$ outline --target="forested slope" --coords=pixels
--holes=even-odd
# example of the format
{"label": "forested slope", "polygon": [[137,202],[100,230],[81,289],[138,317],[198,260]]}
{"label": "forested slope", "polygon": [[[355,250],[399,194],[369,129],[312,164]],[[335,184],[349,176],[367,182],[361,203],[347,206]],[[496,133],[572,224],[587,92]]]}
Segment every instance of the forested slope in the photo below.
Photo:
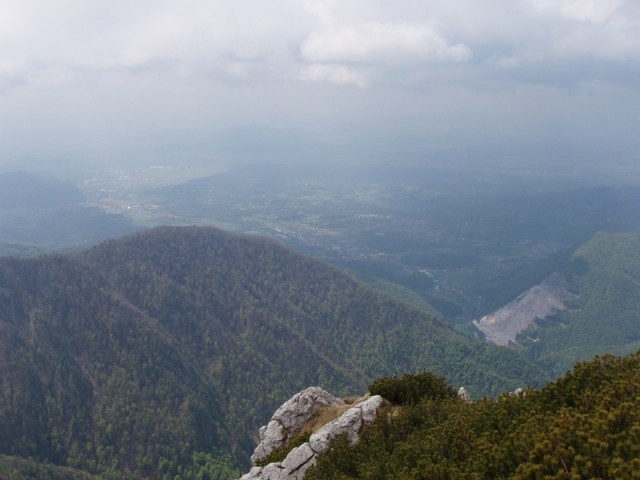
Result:
{"label": "forested slope", "polygon": [[234,235],[213,229],[189,228],[160,228],[102,244],[82,254],[24,259],[0,259],[0,453],[70,467],[108,478],[194,478],[199,474],[226,477],[249,456],[254,444],[250,435],[290,393],[315,383],[342,394],[362,392],[373,378],[398,372],[429,369],[446,376],[455,384],[463,384],[476,396],[543,382],[545,376],[517,353],[465,338],[422,312],[371,291],[337,269],[260,238]]}
{"label": "forested slope", "polygon": [[519,340],[532,360],[536,361],[553,375],[560,375],[577,362],[602,353],[626,354],[640,349],[640,236],[633,234],[599,232],[586,242],[580,245],[560,269],[561,274],[568,280],[573,295],[566,305],[567,309],[538,323],[538,328],[533,332],[526,332]]}

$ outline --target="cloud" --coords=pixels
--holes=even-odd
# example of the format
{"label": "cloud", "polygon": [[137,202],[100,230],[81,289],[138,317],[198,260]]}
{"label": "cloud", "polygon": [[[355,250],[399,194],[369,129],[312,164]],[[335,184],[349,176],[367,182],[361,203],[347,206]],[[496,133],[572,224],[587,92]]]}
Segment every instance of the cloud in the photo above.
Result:
{"label": "cloud", "polygon": [[[617,91],[616,107],[604,112],[601,124],[636,125],[640,87],[640,2],[636,0],[421,0],[183,0],[178,2],[171,0],[0,0],[0,148],[10,142],[31,145],[35,122],[43,133],[59,124],[69,131],[116,128],[124,132],[160,128],[166,131],[216,127],[233,124],[333,125],[335,118],[347,119],[355,125],[369,125],[375,121],[401,131],[407,125],[427,131],[463,131],[471,115],[480,127],[491,118],[507,132],[515,118],[525,118],[537,109],[551,112],[560,101],[567,118],[578,103],[593,105],[598,114]],[[61,136],[53,132],[49,136],[75,142],[76,135]],[[625,111],[617,119],[613,110]],[[411,118],[407,123],[390,119]]]}
{"label": "cloud", "polygon": [[403,88],[411,81],[417,89],[425,78],[432,89],[435,81],[448,81],[453,75],[461,81],[490,80],[499,69],[522,74],[511,77],[524,79],[535,67],[547,67],[546,81],[553,84],[553,71],[566,80],[569,69],[580,75],[589,70],[575,65],[598,61],[636,63],[640,58],[640,14],[637,2],[620,0],[515,0],[507,5],[501,0],[487,0],[481,4],[471,0],[402,0],[392,4],[384,0],[245,0],[236,3],[223,0],[185,0],[179,3],[163,0],[115,1],[71,0],[21,2],[17,0],[1,0],[0,13],[0,82],[5,90],[32,82],[62,84],[80,76],[97,83],[102,82],[101,72],[121,72],[132,77],[153,76],[155,80],[172,82],[189,78],[204,78],[225,84],[236,82],[242,85],[326,82],[332,85],[384,85]]}
{"label": "cloud", "polygon": [[10,61],[0,59],[0,92],[11,89],[26,83],[26,73],[21,65]]}
{"label": "cloud", "polygon": [[585,22],[602,23],[608,20],[613,14],[617,12],[624,2],[623,0],[529,0],[533,7],[542,12],[556,13],[568,19]]}
{"label": "cloud", "polygon": [[[619,71],[623,64],[632,71],[637,69],[637,63],[640,58],[640,18],[640,5],[620,0],[526,0],[526,4],[533,7],[532,15],[526,19],[533,25],[543,28],[538,36],[532,32],[526,43],[520,50],[528,53],[530,58],[536,57],[539,62],[560,67],[557,71],[559,75],[566,75],[562,68],[562,64],[576,73],[583,74],[591,72],[592,77],[582,78],[588,81],[595,77],[604,79],[600,73],[605,73],[606,69]],[[584,67],[590,64],[594,67],[590,70]]]}
{"label": "cloud", "polygon": [[370,81],[366,72],[360,69],[343,65],[327,64],[314,64],[303,67],[301,74],[297,78],[304,82],[327,82],[336,85],[352,85],[362,88],[367,87]]}
{"label": "cloud", "polygon": [[433,62],[461,62],[469,60],[472,56],[471,50],[465,45],[459,43],[452,45],[431,29],[423,25],[376,23],[367,23],[358,25],[338,26],[312,32],[301,45],[301,52],[303,59],[315,62],[354,62],[373,63],[380,62],[390,64],[408,61]]}
{"label": "cloud", "polygon": [[384,78],[385,82],[397,75],[414,76],[410,70],[427,68],[431,65],[469,62],[473,56],[471,48],[460,42],[451,42],[431,24],[431,17],[423,15],[415,21],[407,21],[411,16],[404,15],[397,19],[387,19],[398,15],[388,15],[397,12],[377,2],[368,3],[356,0],[348,3],[331,0],[307,0],[304,4],[306,9],[317,22],[299,46],[300,59],[304,64],[301,74],[297,78],[306,82],[326,81],[335,85],[356,85],[363,88]]}
{"label": "cloud", "polygon": [[40,70],[39,77],[44,79],[47,70],[67,70],[74,72],[124,71],[136,75],[146,72],[162,75],[185,74],[208,76],[212,72],[226,72],[230,75],[243,79],[250,75],[251,65],[271,62],[275,65],[293,49],[294,39],[304,38],[308,14],[300,8],[292,8],[292,0],[271,0],[267,3],[260,0],[245,0],[241,2],[190,0],[180,2],[141,0],[131,3],[116,0],[112,2],[65,0],[57,2],[20,2],[16,0],[2,0],[0,4],[0,60],[13,63],[20,61],[30,71]]}

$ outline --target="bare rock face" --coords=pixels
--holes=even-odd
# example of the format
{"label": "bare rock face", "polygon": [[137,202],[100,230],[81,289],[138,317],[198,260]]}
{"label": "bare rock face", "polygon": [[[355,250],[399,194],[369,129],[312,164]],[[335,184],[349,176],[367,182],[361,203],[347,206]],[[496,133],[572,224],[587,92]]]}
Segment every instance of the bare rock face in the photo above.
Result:
{"label": "bare rock face", "polygon": [[375,419],[380,408],[384,401],[381,396],[377,395],[368,398],[344,412],[341,416],[325,425],[319,430],[311,435],[309,442],[293,449],[282,462],[272,463],[264,467],[254,467],[240,479],[243,480],[302,480],[307,469],[316,463],[317,455],[328,450],[332,441],[340,435],[346,434],[350,443],[355,445],[359,440],[359,435],[363,427],[371,424]]}
{"label": "bare rock face", "polygon": [[250,459],[254,464],[276,449],[283,447],[288,440],[300,432],[307,423],[320,408],[332,405],[344,404],[343,400],[338,398],[318,387],[310,387],[295,395],[280,407],[276,411],[267,425],[259,429],[260,442]]}
{"label": "bare rock face", "polygon": [[551,275],[541,283],[529,289],[517,298],[498,310],[492,313],[472,322],[479,330],[485,334],[487,340],[498,345],[508,346],[517,345],[516,338],[520,333],[530,329],[535,329],[537,319],[543,319],[566,309],[565,302],[574,296],[569,292],[567,279],[561,274],[557,272]]}
{"label": "bare rock face", "polygon": [[285,475],[280,478],[293,478],[300,479],[304,477],[304,471],[315,463],[315,457],[316,453],[310,446],[308,442],[302,445],[293,449],[281,463],[282,471]]}

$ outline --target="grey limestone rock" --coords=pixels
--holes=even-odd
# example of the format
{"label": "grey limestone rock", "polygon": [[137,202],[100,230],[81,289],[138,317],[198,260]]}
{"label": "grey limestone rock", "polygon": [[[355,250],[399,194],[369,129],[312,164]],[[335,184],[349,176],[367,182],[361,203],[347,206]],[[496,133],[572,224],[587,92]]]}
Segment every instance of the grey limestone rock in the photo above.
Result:
{"label": "grey limestone rock", "polygon": [[471,401],[471,398],[467,391],[464,387],[460,387],[457,393],[458,397],[467,402]]}
{"label": "grey limestone rock", "polygon": [[259,429],[260,442],[251,457],[253,463],[263,458],[275,449],[283,447],[287,441],[300,431],[320,408],[332,405],[344,404],[343,400],[318,387],[310,387],[295,395],[276,410],[268,424]]}
{"label": "grey limestone rock", "polygon": [[316,462],[315,458],[316,454],[311,448],[308,443],[306,443],[292,450],[281,464],[288,477],[284,478],[298,479],[302,479],[306,470]]}
{"label": "grey limestone rock", "polygon": [[261,467],[252,467],[248,473],[242,476],[240,480],[249,480],[263,478],[261,475],[264,469]]}
{"label": "grey limestone rock", "polygon": [[307,469],[315,463],[315,458],[316,454],[310,447],[308,443],[306,443],[292,450],[282,462],[271,463],[263,467],[253,467],[248,474],[243,475],[240,480],[302,480]]}
{"label": "grey limestone rock", "polygon": [[309,442],[293,449],[282,462],[272,463],[263,468],[257,467],[252,468],[250,472],[243,476],[240,480],[302,480],[307,469],[316,463],[317,455],[328,450],[332,440],[341,435],[346,434],[351,444],[355,444],[359,439],[359,435],[363,427],[371,424],[375,419],[380,408],[384,401],[381,396],[377,395],[365,400],[349,409],[336,419],[328,423],[315,433],[311,435]]}

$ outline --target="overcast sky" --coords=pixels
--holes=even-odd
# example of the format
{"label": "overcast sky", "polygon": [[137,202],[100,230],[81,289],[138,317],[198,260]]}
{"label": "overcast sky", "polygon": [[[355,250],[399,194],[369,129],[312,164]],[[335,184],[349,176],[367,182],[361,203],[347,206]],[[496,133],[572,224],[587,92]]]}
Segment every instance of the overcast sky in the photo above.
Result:
{"label": "overcast sky", "polygon": [[640,139],[640,0],[359,0],[0,0],[0,164],[45,155],[85,155],[107,160],[125,144],[152,151],[172,142],[177,148],[216,130],[238,125],[319,132],[325,137],[381,138],[392,144],[418,139],[435,149],[461,148],[469,152],[485,149],[594,152],[604,157],[636,160]]}

